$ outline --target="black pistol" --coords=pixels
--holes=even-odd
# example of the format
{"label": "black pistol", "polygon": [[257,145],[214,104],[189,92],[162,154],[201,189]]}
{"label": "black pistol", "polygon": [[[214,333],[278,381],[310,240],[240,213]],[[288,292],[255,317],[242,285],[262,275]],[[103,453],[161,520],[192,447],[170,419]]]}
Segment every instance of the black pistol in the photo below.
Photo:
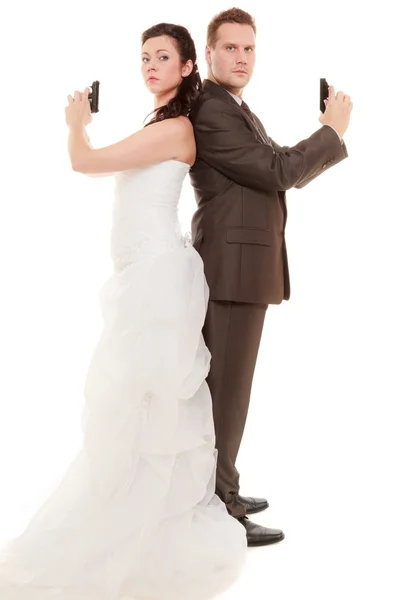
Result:
{"label": "black pistol", "polygon": [[324,102],[325,99],[328,99],[329,93],[329,87],[326,79],[324,78],[320,78],[320,110],[323,114],[326,110],[326,106]]}
{"label": "black pistol", "polygon": [[88,97],[90,104],[91,109],[91,113],[97,113],[99,110],[99,81],[94,81],[91,87],[92,91],[89,95]]}

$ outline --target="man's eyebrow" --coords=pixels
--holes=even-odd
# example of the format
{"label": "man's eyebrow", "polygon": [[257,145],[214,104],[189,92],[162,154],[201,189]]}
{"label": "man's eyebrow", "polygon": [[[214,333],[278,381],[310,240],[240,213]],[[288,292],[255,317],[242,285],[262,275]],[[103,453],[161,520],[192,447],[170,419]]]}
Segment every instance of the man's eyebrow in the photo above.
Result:
{"label": "man's eyebrow", "polygon": [[[230,42],[226,42],[226,43],[223,44],[226,45],[237,47],[240,44]],[[246,44],[245,47],[255,48],[255,45],[253,44]]]}

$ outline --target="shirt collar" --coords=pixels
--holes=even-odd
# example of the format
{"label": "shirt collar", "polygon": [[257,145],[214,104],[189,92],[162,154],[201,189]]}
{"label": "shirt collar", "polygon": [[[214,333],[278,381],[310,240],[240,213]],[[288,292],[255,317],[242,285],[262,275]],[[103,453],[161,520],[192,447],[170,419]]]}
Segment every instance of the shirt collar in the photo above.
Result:
{"label": "shirt collar", "polygon": [[236,95],[232,93],[227,90],[226,90],[235,100],[240,106],[242,103],[242,99]]}

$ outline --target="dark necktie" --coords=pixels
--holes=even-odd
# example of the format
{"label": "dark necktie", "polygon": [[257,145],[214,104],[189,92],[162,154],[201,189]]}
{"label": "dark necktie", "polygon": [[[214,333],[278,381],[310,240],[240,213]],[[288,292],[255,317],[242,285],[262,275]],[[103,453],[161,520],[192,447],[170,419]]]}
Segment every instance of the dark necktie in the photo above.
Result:
{"label": "dark necktie", "polygon": [[248,115],[253,122],[254,123],[256,123],[254,116],[249,107],[244,101],[242,101],[241,106],[241,107]]}
{"label": "dark necktie", "polygon": [[271,141],[265,133],[261,129],[259,125],[249,107],[243,100],[240,106],[243,109],[245,113],[246,112],[252,121],[256,129],[263,140],[263,141],[269,145],[273,148]]}

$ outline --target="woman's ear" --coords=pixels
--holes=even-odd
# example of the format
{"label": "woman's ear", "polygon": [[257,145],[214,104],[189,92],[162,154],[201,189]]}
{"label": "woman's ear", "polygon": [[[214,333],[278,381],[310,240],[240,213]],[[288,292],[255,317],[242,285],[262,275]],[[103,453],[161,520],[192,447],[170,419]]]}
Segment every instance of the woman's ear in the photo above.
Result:
{"label": "woman's ear", "polygon": [[182,76],[184,77],[188,77],[186,76],[190,75],[193,70],[193,63],[190,59],[185,65],[182,70]]}

